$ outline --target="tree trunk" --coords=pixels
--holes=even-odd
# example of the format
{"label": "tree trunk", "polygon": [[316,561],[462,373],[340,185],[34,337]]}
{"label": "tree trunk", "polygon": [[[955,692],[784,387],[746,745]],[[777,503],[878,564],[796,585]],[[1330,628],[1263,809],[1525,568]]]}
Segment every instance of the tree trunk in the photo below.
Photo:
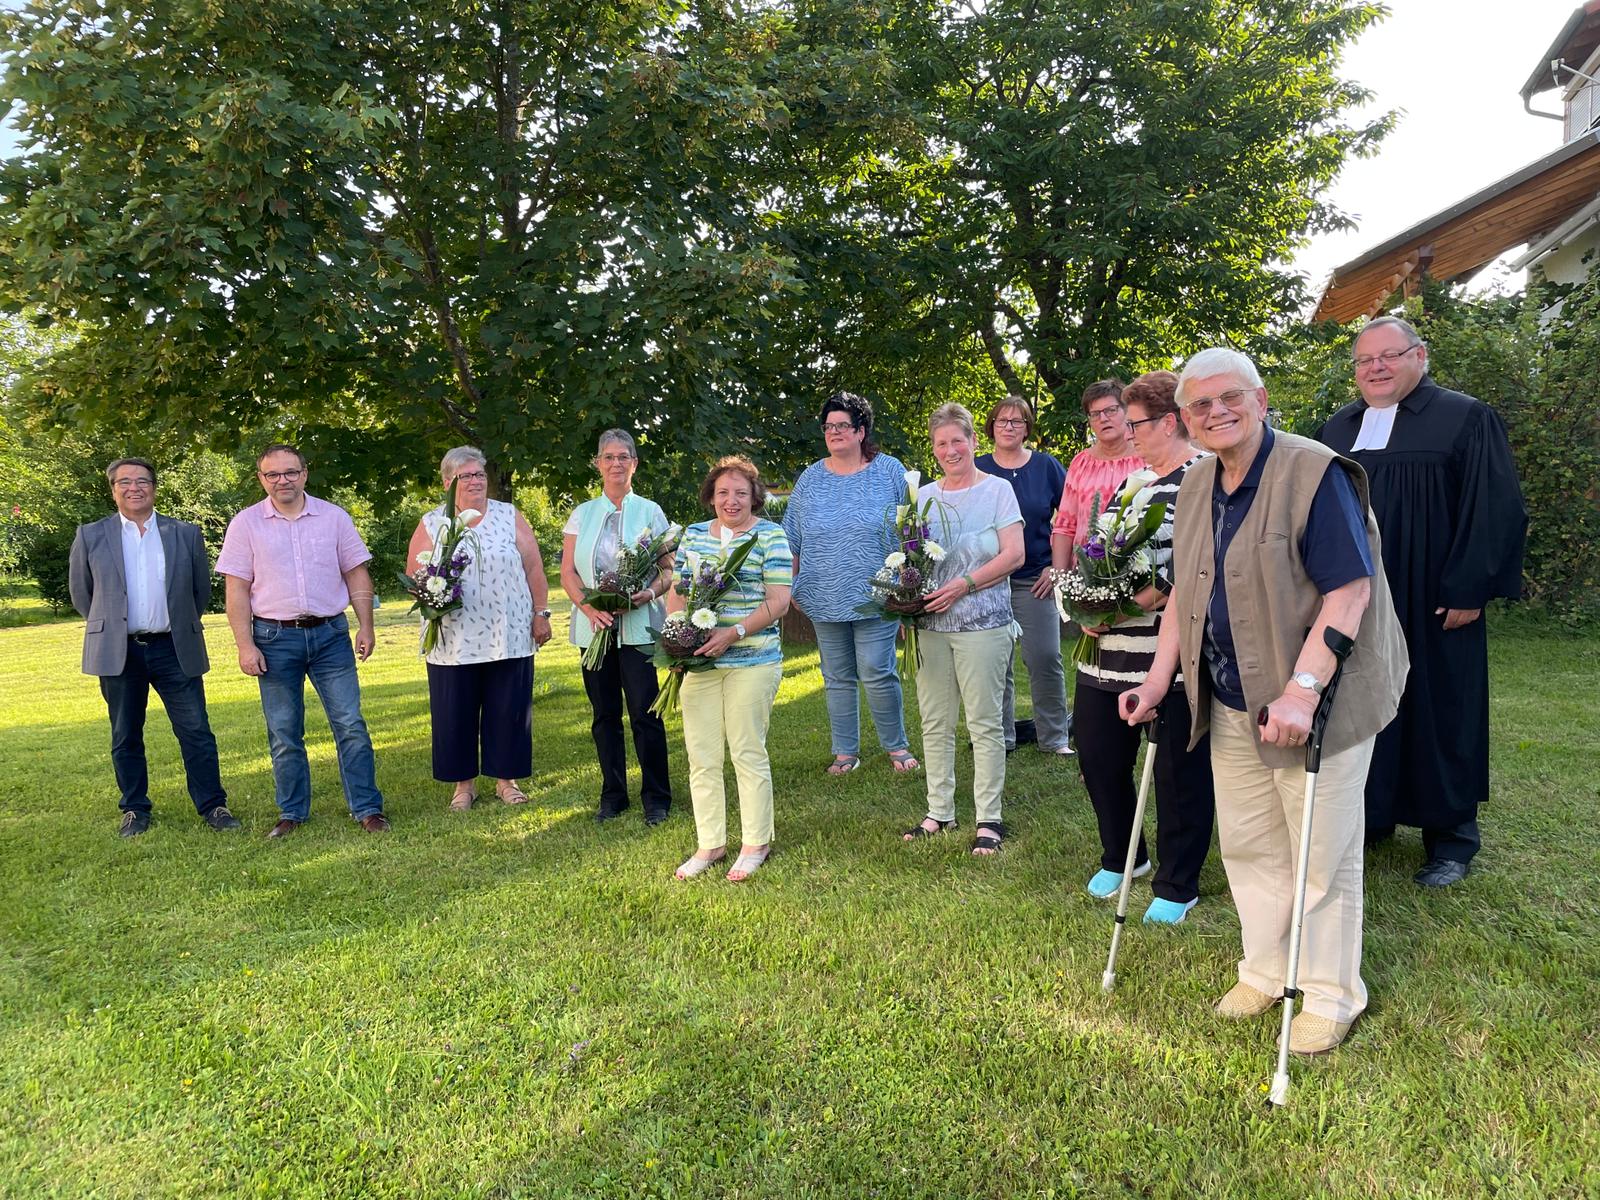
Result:
{"label": "tree trunk", "polygon": [[513,468],[493,460],[486,462],[486,469],[491,497],[514,504],[515,474]]}
{"label": "tree trunk", "polygon": [[817,641],[814,627],[808,618],[797,608],[792,605],[780,620],[780,634],[784,643],[799,645],[814,645]]}

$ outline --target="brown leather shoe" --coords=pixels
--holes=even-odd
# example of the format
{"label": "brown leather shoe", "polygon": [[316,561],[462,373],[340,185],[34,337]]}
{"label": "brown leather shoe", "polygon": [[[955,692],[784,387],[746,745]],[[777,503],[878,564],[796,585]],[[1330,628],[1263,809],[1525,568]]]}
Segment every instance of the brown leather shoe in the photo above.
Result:
{"label": "brown leather shoe", "polygon": [[361,828],[365,831],[370,833],[385,832],[391,830],[391,825],[385,816],[380,813],[370,814],[359,822]]}
{"label": "brown leather shoe", "polygon": [[302,823],[291,819],[284,818],[279,820],[267,834],[268,838],[280,839],[286,837]]}

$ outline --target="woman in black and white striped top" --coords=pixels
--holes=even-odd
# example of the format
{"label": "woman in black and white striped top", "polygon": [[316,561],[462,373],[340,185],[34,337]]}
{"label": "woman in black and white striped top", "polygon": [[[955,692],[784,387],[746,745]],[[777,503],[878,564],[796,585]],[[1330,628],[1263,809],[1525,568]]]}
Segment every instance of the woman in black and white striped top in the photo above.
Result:
{"label": "woman in black and white striped top", "polygon": [[[1101,870],[1088,882],[1089,892],[1107,899],[1120,889],[1137,796],[1133,780],[1141,734],[1125,724],[1117,710],[1119,693],[1143,681],[1154,659],[1162,607],[1171,589],[1172,534],[1177,495],[1187,469],[1203,454],[1192,446],[1175,398],[1177,376],[1162,370],[1137,377],[1122,393],[1132,439],[1152,478],[1142,491],[1147,502],[1167,504],[1162,526],[1150,544],[1155,554],[1156,583],[1134,597],[1147,615],[1120,621],[1100,632],[1097,662],[1079,663],[1073,716],[1080,766],[1097,817],[1102,845]],[[1214,813],[1208,738],[1188,751],[1189,713],[1180,678],[1161,707],[1155,766],[1158,867],[1153,883],[1154,898],[1143,916],[1146,921],[1175,924],[1183,920],[1198,898],[1198,877],[1209,849]],[[1151,867],[1141,831],[1135,876],[1150,872]]]}

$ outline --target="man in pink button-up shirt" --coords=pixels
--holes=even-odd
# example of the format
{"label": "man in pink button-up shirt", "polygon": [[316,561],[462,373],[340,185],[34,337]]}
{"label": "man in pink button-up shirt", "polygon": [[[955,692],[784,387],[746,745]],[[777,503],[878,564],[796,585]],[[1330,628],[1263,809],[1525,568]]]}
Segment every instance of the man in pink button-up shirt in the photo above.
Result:
{"label": "man in pink button-up shirt", "polygon": [[[334,734],[345,797],[352,816],[370,833],[389,828],[376,784],[373,749],[361,712],[356,660],[365,661],[374,647],[373,588],[367,564],[372,558],[346,510],[305,493],[305,458],[292,446],[273,445],[262,454],[256,466],[266,499],[233,517],[215,568],[226,580],[227,615],[237,644],[240,669],[258,680],[268,732],[280,820],[268,836],[283,838],[310,817],[310,770],[304,746],[304,685],[308,677],[319,696]],[[348,604],[356,610],[358,627],[353,654],[344,611]]]}

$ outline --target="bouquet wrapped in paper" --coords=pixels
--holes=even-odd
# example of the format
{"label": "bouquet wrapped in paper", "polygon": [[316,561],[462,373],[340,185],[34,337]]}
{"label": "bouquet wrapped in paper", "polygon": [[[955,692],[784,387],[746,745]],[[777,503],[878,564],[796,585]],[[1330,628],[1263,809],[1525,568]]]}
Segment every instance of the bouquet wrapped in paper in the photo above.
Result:
{"label": "bouquet wrapped in paper", "polygon": [[738,572],[755,545],[756,537],[752,535],[732,549],[725,539],[721,555],[702,555],[691,551],[685,556],[684,571],[674,585],[686,601],[685,610],[668,614],[660,630],[650,629],[654,642],[653,663],[667,675],[650,710],[660,716],[678,707],[683,677],[686,673],[715,668],[715,659],[695,654],[718,626],[721,602],[738,583]]}
{"label": "bouquet wrapped in paper", "polygon": [[[662,556],[675,552],[683,528],[674,523],[659,535],[644,531],[634,543],[619,549],[615,568],[599,573],[593,586],[585,589],[583,603],[599,611],[615,614],[631,611],[634,606],[633,596],[652,585],[660,572],[659,561]],[[614,625],[603,628],[594,628],[591,642],[582,655],[582,667],[597,671],[615,642],[616,629]]]}
{"label": "bouquet wrapped in paper", "polygon": [[894,549],[886,557],[884,563],[869,580],[869,600],[856,610],[863,616],[877,616],[900,622],[903,635],[900,662],[901,675],[909,681],[914,678],[918,662],[917,632],[928,594],[935,589],[932,576],[936,565],[946,556],[943,547],[931,539],[929,519],[934,500],[931,496],[919,506],[920,474],[909,469],[905,474],[907,489],[905,501],[896,505],[888,519]]}
{"label": "bouquet wrapped in paper", "polygon": [[445,617],[462,606],[463,596],[462,580],[472,561],[471,551],[476,548],[476,536],[468,523],[482,515],[476,509],[456,510],[457,481],[453,479],[448,488],[444,505],[444,521],[435,537],[432,548],[417,553],[418,570],[411,574],[400,573],[398,577],[403,590],[414,599],[410,612],[421,611],[425,622],[421,640],[421,652],[425,655],[433,650],[437,643],[441,625]]}
{"label": "bouquet wrapped in paper", "polygon": [[[1132,474],[1113,503],[1100,513],[1098,496],[1092,504],[1088,526],[1090,532],[1078,549],[1075,565],[1054,574],[1056,604],[1064,620],[1076,621],[1083,629],[1109,625],[1122,618],[1145,614],[1133,597],[1155,581],[1155,561],[1149,542],[1164,522],[1166,503],[1148,504],[1143,490],[1155,477],[1148,469]],[[1098,658],[1098,638],[1082,633],[1069,656],[1072,662],[1095,663]]]}

